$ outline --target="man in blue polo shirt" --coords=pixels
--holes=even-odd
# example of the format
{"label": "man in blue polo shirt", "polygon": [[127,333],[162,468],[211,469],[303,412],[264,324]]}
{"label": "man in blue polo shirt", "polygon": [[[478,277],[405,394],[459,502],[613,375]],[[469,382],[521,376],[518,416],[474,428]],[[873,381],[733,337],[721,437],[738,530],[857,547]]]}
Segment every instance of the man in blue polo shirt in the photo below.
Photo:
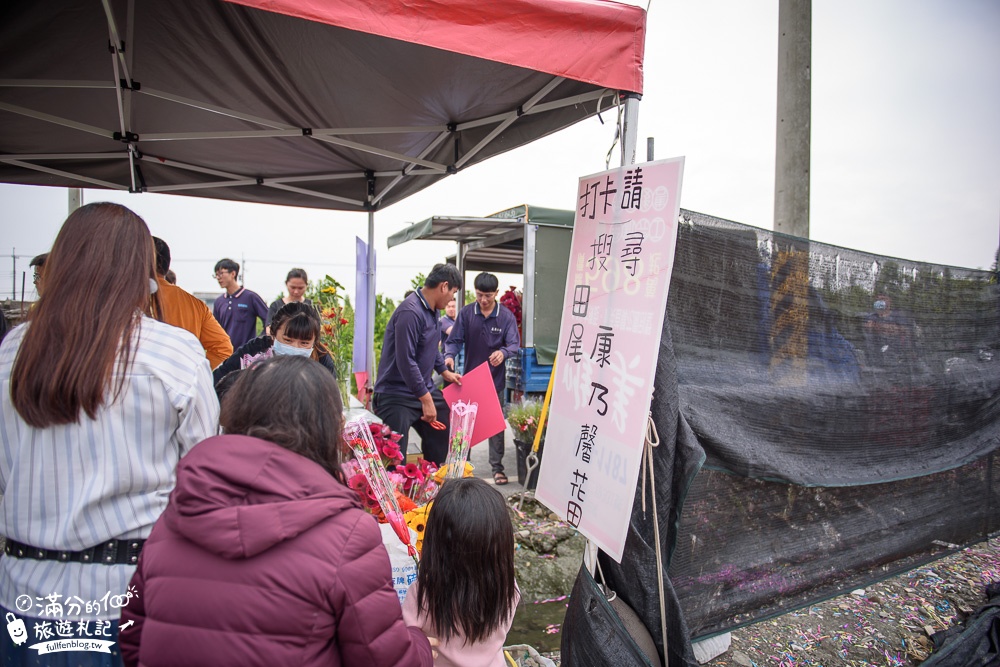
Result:
{"label": "man in blue polo shirt", "polygon": [[[447,369],[440,351],[439,310],[447,305],[461,286],[461,274],[453,264],[437,264],[426,277],[424,287],[409,294],[394,311],[387,324],[373,397],[374,413],[386,424],[403,436],[399,444],[405,460],[409,430],[412,426],[421,438],[423,458],[442,465],[447,455],[450,411],[440,390],[433,385],[432,372],[437,370],[446,381],[461,384],[461,375]],[[445,427],[439,430],[432,427],[432,422],[440,422]]]}
{"label": "man in blue polo shirt", "polygon": [[[465,352],[465,372],[489,361],[491,373],[501,406],[505,406],[505,359],[518,354],[520,342],[516,319],[510,311],[496,300],[499,283],[495,275],[483,272],[476,277],[474,282],[476,301],[461,308],[445,345],[445,364],[452,370],[455,366],[455,358],[464,346]],[[489,458],[495,485],[506,485],[508,481],[503,469],[504,443],[504,433],[502,432],[489,438]]]}
{"label": "man in blue polo shirt", "polygon": [[212,314],[229,336],[235,351],[248,341],[256,336],[256,320],[260,319],[266,325],[268,308],[259,295],[242,287],[237,280],[240,265],[231,259],[225,258],[215,264],[215,276],[220,286],[227,291],[215,300]]}

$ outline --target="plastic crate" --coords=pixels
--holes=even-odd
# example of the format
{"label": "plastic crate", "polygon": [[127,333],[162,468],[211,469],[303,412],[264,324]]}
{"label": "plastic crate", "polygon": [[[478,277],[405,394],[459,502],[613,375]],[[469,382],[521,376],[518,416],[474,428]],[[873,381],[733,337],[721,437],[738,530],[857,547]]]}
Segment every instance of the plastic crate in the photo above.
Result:
{"label": "plastic crate", "polygon": [[547,388],[552,369],[552,365],[542,365],[538,363],[534,348],[520,348],[517,357],[510,357],[506,363],[506,384],[509,389],[522,392],[545,392]]}

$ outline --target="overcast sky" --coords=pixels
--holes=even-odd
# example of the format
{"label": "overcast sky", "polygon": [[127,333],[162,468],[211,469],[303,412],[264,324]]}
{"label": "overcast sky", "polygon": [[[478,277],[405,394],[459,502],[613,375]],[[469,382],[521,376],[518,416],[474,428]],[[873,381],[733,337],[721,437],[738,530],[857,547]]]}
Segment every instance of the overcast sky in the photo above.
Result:
{"label": "overcast sky", "polygon": [[[1000,2],[993,0],[816,0],[813,4],[811,236],[814,240],[903,258],[958,266],[989,267],[1000,240]],[[645,137],[655,137],[656,158],[686,156],[681,205],[685,208],[766,228],[773,224],[777,38],[777,2],[762,0],[653,0],[647,25],[644,98],[639,106],[639,156],[645,158]],[[215,261],[227,255],[246,265],[247,286],[269,301],[281,291],[288,268],[302,266],[316,279],[329,272],[354,291],[354,236],[366,236],[366,215],[224,202],[188,197],[84,190],[84,202],[114,200],[133,208],[172,248],[180,285],[191,291],[219,291],[211,275]],[[388,251],[384,240],[406,224],[435,215],[485,215],[523,203],[572,209],[578,177],[603,170],[614,133],[614,113],[608,112],[565,131],[470,168],[376,214],[377,290],[398,299],[414,275],[455,250],[451,243],[412,242]],[[48,250],[66,214],[66,189],[0,185],[0,297],[9,297],[31,256]],[[16,281],[12,281],[11,253],[18,255]]]}

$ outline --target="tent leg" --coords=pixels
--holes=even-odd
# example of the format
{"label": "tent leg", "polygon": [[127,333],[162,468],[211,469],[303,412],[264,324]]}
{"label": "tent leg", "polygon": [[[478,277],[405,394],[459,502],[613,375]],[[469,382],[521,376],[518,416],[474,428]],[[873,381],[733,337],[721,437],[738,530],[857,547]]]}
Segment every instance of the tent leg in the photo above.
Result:
{"label": "tent leg", "polygon": [[622,166],[629,166],[635,164],[636,160],[636,154],[638,123],[638,107],[640,96],[634,93],[626,93],[624,101],[624,115],[621,144],[622,148]]}
{"label": "tent leg", "polygon": [[371,410],[372,394],[376,368],[374,352],[374,339],[376,304],[374,232],[374,211],[368,210],[368,228],[367,249],[368,257],[367,266],[368,282],[367,286],[368,292],[368,317],[367,324],[368,328],[366,344],[367,344],[368,373],[366,397],[367,408]]}

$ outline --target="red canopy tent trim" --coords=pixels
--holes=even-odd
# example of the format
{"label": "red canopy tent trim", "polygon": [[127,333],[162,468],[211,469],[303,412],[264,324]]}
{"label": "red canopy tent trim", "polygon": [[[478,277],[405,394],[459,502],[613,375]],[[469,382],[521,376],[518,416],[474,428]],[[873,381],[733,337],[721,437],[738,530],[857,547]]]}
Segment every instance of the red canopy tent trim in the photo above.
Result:
{"label": "red canopy tent trim", "polygon": [[526,0],[491,2],[476,0],[384,0],[370,4],[342,0],[305,2],[292,0],[226,0],[233,3],[477,57],[628,92],[642,93],[642,69],[645,23],[645,12],[638,7],[614,2],[587,0]]}

